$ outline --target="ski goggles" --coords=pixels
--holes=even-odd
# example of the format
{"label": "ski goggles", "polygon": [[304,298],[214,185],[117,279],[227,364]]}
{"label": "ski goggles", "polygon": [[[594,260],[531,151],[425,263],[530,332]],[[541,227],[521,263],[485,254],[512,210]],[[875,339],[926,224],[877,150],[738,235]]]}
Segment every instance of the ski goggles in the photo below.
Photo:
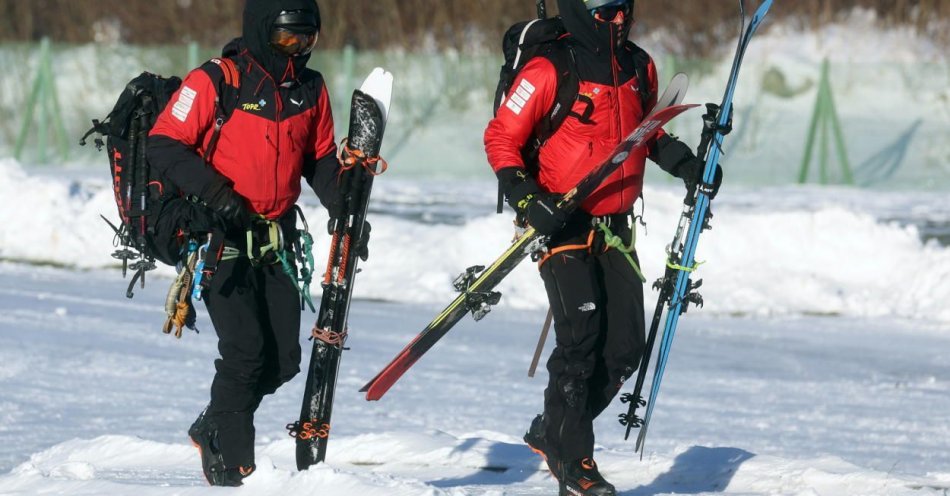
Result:
{"label": "ski goggles", "polygon": [[302,56],[310,53],[315,46],[319,36],[319,31],[301,32],[289,28],[277,27],[272,31],[270,44],[275,50],[284,55],[290,57]]}
{"label": "ski goggles", "polygon": [[586,3],[588,10],[595,19],[600,21],[609,22],[613,21],[617,18],[619,14],[623,14],[623,20],[631,17],[633,7],[633,3],[628,0],[617,0],[605,2],[595,0],[591,0]]}
{"label": "ski goggles", "polygon": [[302,56],[310,53],[316,44],[319,34],[319,20],[314,12],[303,10],[294,10],[290,11],[282,11],[274,21],[270,42],[271,46],[280,53],[289,57]]}

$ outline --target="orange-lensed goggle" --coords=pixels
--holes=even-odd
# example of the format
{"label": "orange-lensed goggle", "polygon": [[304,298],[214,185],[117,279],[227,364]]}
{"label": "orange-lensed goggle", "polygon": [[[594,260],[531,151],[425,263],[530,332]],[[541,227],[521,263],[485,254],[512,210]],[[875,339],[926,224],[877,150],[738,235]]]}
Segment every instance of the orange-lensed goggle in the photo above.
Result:
{"label": "orange-lensed goggle", "polygon": [[302,56],[310,53],[315,46],[319,36],[319,31],[307,33],[297,32],[284,28],[275,28],[272,33],[270,43],[273,48],[284,55],[289,57]]}

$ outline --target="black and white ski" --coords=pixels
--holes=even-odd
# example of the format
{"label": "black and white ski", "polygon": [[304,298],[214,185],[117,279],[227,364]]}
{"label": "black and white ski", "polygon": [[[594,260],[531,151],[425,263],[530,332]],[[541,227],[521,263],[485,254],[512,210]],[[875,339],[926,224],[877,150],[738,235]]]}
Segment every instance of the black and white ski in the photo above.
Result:
{"label": "black and white ski", "polygon": [[358,261],[358,244],[364,241],[365,218],[374,177],[385,170],[385,163],[379,159],[379,152],[390,107],[393,79],[392,74],[377,67],[366,79],[359,90],[353,92],[348,137],[341,154],[343,165],[339,184],[346,196],[346,207],[340,216],[331,219],[332,238],[326,271],[323,282],[323,293],[317,320],[312,331],[313,347],[299,420],[287,426],[291,436],[296,437],[296,460],[298,470],[304,470],[325,459],[330,432],[332,407],[340,360],[347,334],[347,321]]}

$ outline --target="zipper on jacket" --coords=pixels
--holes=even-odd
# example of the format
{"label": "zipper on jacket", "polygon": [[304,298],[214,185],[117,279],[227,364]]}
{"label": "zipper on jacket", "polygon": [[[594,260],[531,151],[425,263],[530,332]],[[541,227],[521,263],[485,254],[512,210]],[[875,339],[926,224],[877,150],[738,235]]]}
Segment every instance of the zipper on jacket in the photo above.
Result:
{"label": "zipper on jacket", "polygon": [[[625,138],[622,133],[621,108],[621,98],[618,77],[618,63],[616,57],[616,44],[614,41],[614,29],[616,28],[612,22],[609,26],[611,34],[610,63],[613,81],[614,105],[614,117],[615,127],[618,137],[618,143]],[[622,163],[619,168],[620,174],[620,179],[619,200],[621,205],[623,205],[624,193],[624,181],[625,179],[624,166]]]}
{"label": "zipper on jacket", "polygon": [[281,152],[280,148],[281,128],[281,115],[283,107],[283,103],[280,93],[280,86],[275,83],[275,89],[274,93],[275,97],[276,115],[275,117],[277,133],[277,143],[274,168],[274,192],[272,196],[272,210],[276,210],[277,204],[278,188],[280,172],[280,160]]}

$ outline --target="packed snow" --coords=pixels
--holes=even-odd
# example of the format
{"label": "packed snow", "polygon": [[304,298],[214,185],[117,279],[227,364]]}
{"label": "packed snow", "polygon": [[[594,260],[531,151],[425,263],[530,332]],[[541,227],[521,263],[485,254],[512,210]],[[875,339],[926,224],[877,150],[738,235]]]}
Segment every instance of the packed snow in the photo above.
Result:
{"label": "packed snow", "polygon": [[[754,40],[737,97],[735,133],[728,138],[724,164],[727,180],[713,206],[713,229],[703,234],[698,249],[705,307],[689,309],[680,325],[642,460],[615,419],[626,407],[616,401],[596,422],[598,465],[621,494],[946,495],[950,490],[950,282],[950,206],[945,199],[950,176],[950,109],[945,54],[908,31],[871,29],[871,18],[860,12],[846,23],[830,26],[815,35],[780,26]],[[372,199],[370,257],[357,281],[348,348],[343,357],[327,463],[296,472],[293,441],[283,427],[298,414],[304,379],[299,376],[265,401],[256,416],[258,469],[236,493],[282,495],[536,495],[556,493],[557,484],[520,439],[541,404],[546,375],[525,376],[547,305],[534,264],[525,262],[501,285],[502,301],[481,323],[466,318],[377,403],[367,403],[357,391],[454,296],[450,281],[467,266],[490,263],[511,242],[511,214],[494,215],[495,188],[479,145],[489,109],[476,91],[461,109],[415,95],[397,104],[387,141],[392,172],[376,180]],[[203,310],[198,329],[179,340],[161,333],[162,303],[174,269],[162,266],[128,301],[104,216],[115,222],[116,211],[103,156],[82,157],[64,166],[0,158],[0,411],[0,495],[202,495],[223,492],[207,486],[185,431],[207,401],[216,353],[214,332]],[[890,146],[904,130],[914,129],[902,166],[891,176],[865,181],[872,189],[794,185],[817,81],[816,67],[828,56],[838,104],[856,165]],[[651,164],[637,248],[648,281],[659,277],[681,206],[683,187]],[[121,65],[94,78],[86,73],[99,49],[82,47],[70,70],[80,91],[68,97],[67,119],[108,110],[116,89],[99,90],[103,78],[126,79],[141,70],[124,51],[109,55]],[[688,101],[718,101],[729,61],[697,74]],[[313,234],[318,265],[326,255],[325,214],[307,193],[302,203]],[[26,69],[9,63],[13,76],[0,76],[0,104],[9,106]],[[389,68],[405,83],[423,78],[411,60],[393,56]],[[699,116],[689,114],[671,126],[689,142]],[[308,362],[311,314],[304,314],[301,339]],[[467,75],[476,69],[449,59],[440,62]],[[763,82],[781,71],[778,88]],[[652,309],[656,292],[647,291],[647,308]],[[423,94],[433,88],[407,83]]]}
{"label": "packed snow", "polygon": [[[950,429],[941,419],[950,406],[950,331],[946,324],[895,319],[840,317],[727,317],[692,311],[683,318],[643,459],[622,438],[623,429],[614,419],[625,408],[617,401],[597,422],[597,458],[603,472],[625,495],[671,493],[889,495],[941,494],[950,483]],[[0,495],[63,494],[219,494],[203,482],[198,455],[184,432],[206,401],[216,355],[214,335],[203,312],[199,321],[200,334],[188,333],[180,340],[161,333],[163,281],[154,279],[130,301],[122,297],[125,284],[114,270],[80,271],[2,263],[0,270],[0,472]],[[304,380],[301,376],[267,399],[256,416],[258,469],[241,491],[251,494],[440,495],[553,494],[557,485],[519,438],[541,403],[544,373],[531,380],[525,374],[544,311],[499,308],[478,324],[467,318],[378,403],[367,403],[357,391],[437,311],[435,307],[359,300],[352,305],[351,336],[343,361],[327,463],[299,473],[295,470],[294,444],[282,427],[297,415]]]}

